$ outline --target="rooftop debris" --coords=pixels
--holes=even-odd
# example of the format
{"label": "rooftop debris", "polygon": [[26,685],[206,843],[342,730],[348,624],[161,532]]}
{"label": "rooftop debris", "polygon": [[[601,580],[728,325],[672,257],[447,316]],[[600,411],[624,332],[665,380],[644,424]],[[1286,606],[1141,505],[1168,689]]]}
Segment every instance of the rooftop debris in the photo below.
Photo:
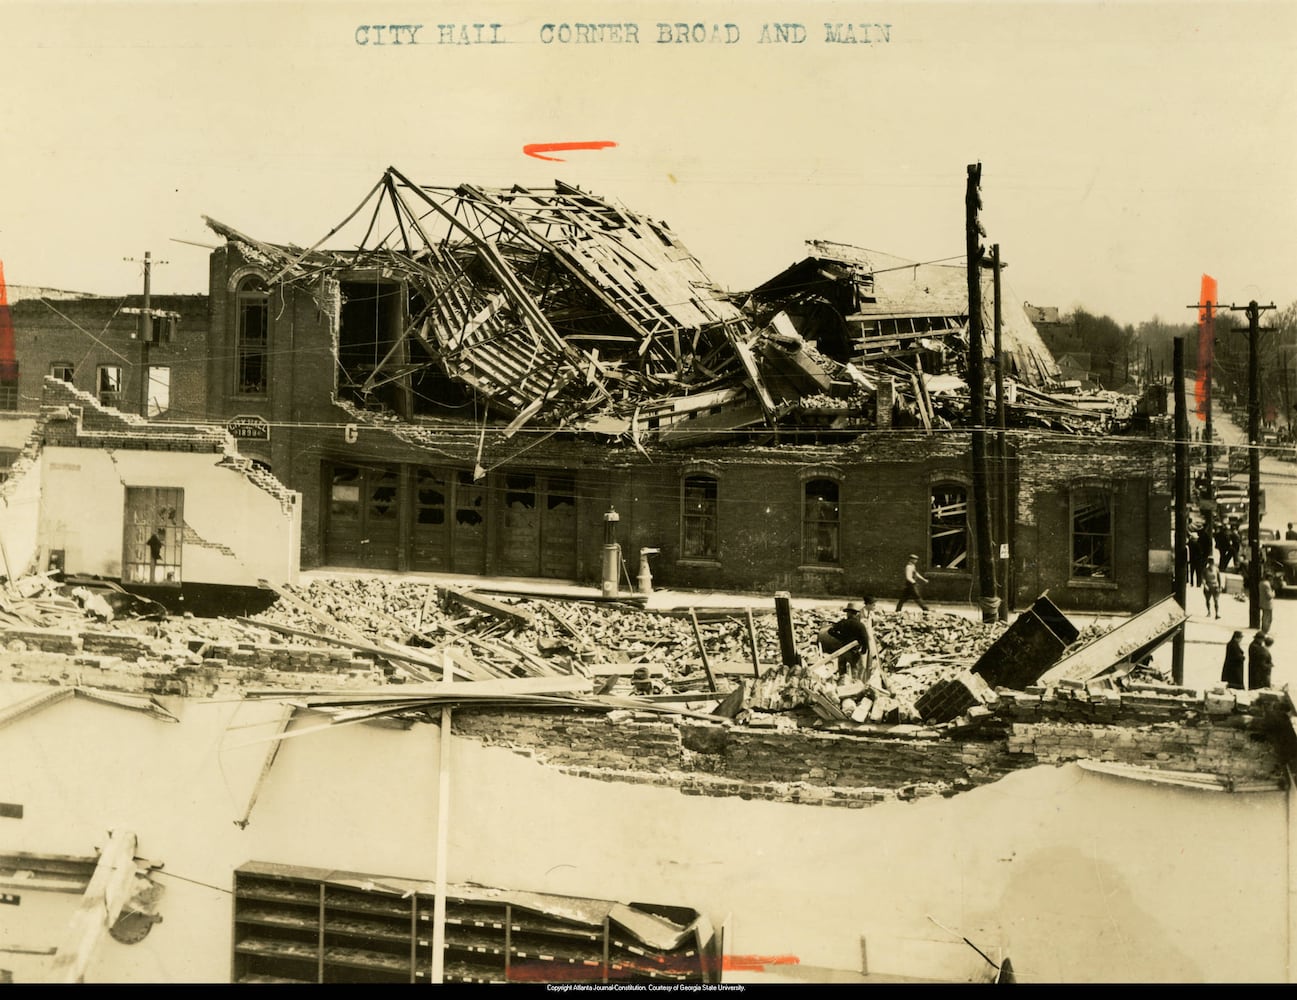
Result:
{"label": "rooftop debris", "polygon": [[[506,438],[528,424],[554,432],[585,433],[639,448],[654,441],[670,448],[716,441],[843,438],[877,426],[948,428],[970,421],[965,374],[969,313],[962,266],[916,263],[840,244],[811,242],[810,255],[741,299],[720,289],[667,226],[559,180],[549,188],[418,185],[390,167],[359,206],[320,242],[307,249],[264,242],[208,217],[208,225],[266,273],[270,287],[281,281],[313,299],[337,342],[338,404],[356,408],[356,417],[409,437],[472,401],[506,423]],[[1121,424],[1115,403],[1054,393],[1060,371],[1022,308],[1004,309],[1003,337],[1010,364],[1006,417],[1008,425],[1105,434]],[[353,250],[320,249],[346,228],[364,224]],[[993,349],[989,313],[984,351]]]}

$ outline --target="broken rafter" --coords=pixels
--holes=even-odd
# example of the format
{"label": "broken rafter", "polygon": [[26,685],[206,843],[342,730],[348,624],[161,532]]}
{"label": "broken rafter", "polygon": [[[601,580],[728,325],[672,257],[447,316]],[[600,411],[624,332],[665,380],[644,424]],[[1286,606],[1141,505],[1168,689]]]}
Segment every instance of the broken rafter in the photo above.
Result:
{"label": "broken rafter", "polygon": [[[271,287],[313,252],[317,250],[350,222],[382,187],[386,178],[382,178],[377,183],[351,213],[311,247],[286,264],[273,276],[267,282],[267,287]],[[207,219],[208,225],[215,229],[213,220]],[[248,240],[240,234],[239,239]],[[255,244],[260,248],[262,244]]]}

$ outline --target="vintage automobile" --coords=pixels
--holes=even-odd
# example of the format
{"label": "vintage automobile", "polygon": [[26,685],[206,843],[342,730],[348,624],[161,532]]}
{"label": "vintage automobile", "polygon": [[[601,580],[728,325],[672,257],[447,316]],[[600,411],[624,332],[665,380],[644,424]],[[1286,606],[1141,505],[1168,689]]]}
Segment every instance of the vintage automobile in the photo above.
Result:
{"label": "vintage automobile", "polygon": [[[1260,547],[1264,574],[1270,579],[1276,594],[1280,594],[1288,587],[1297,588],[1297,540],[1263,540]],[[1242,554],[1243,561],[1240,570],[1245,581],[1250,582],[1251,577],[1247,547]]]}

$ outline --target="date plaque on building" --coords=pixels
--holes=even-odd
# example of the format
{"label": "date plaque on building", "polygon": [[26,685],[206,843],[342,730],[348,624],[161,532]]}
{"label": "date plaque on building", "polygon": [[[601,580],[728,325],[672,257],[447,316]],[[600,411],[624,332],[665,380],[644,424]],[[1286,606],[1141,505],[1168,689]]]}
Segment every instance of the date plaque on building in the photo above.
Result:
{"label": "date plaque on building", "polygon": [[226,426],[230,434],[236,439],[249,440],[270,440],[270,425],[266,419],[258,415],[238,415],[229,419]]}

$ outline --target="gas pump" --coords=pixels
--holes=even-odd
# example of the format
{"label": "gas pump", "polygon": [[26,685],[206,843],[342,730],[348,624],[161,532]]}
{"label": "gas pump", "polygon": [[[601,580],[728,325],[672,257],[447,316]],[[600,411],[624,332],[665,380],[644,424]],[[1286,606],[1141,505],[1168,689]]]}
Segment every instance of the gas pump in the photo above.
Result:
{"label": "gas pump", "polygon": [[619,520],[619,514],[611,507],[604,515],[604,540],[602,564],[602,578],[601,595],[606,598],[617,597],[620,573],[621,557],[620,546],[616,540],[616,526]]}

